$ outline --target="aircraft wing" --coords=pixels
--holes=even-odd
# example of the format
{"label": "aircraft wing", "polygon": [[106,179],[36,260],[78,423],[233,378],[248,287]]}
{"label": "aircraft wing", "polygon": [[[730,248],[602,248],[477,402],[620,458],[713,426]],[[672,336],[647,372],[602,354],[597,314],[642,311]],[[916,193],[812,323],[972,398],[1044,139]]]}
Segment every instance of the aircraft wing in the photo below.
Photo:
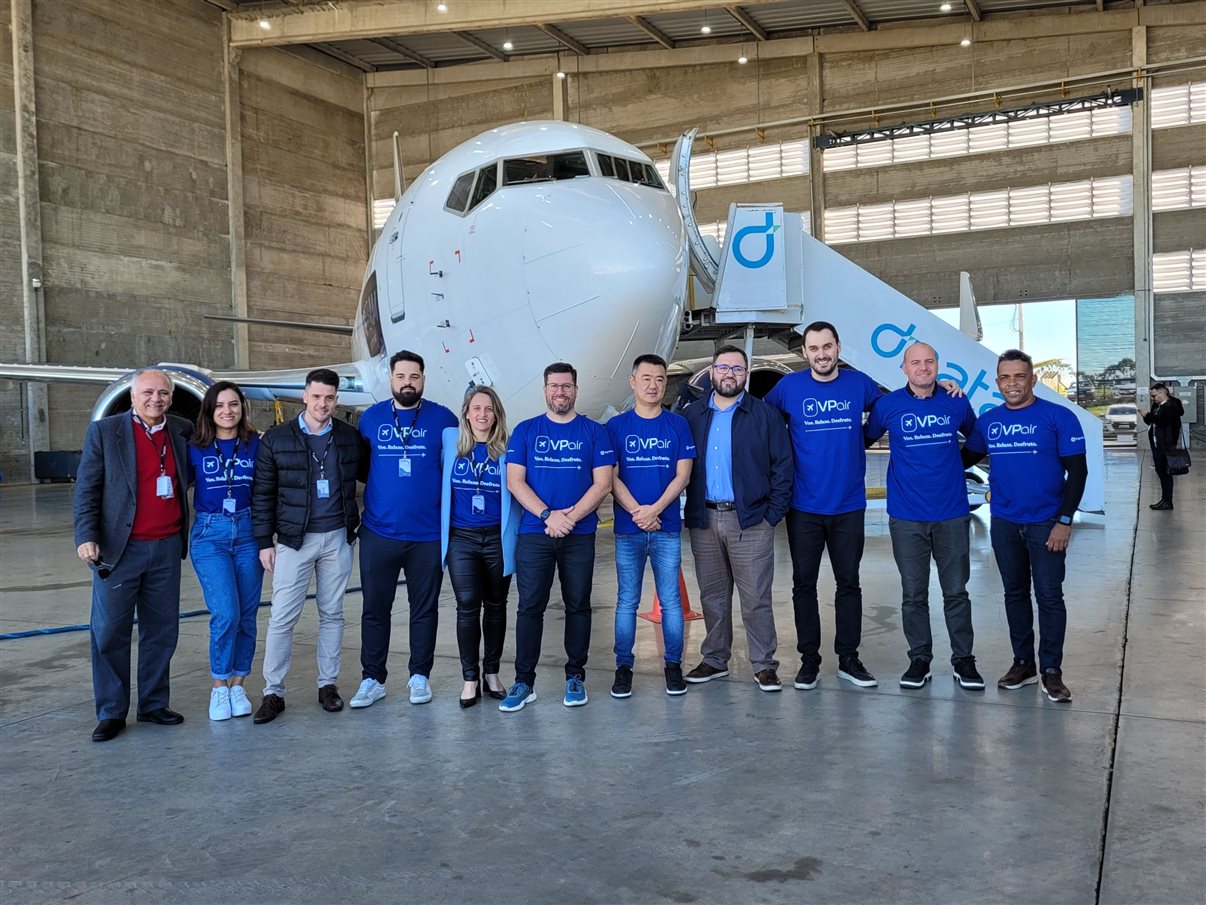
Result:
{"label": "aircraft wing", "polygon": [[[267,371],[217,371],[186,364],[163,362],[151,366],[167,371],[178,386],[182,383],[203,393],[205,388],[220,380],[230,380],[240,384],[248,398],[260,400],[300,401],[304,389],[305,379],[311,368]],[[47,364],[0,363],[0,379],[45,382],[110,385],[144,366],[125,368],[88,367]],[[365,390],[363,378],[356,363],[326,365],[340,376],[339,405],[354,407],[368,406],[376,400]]]}

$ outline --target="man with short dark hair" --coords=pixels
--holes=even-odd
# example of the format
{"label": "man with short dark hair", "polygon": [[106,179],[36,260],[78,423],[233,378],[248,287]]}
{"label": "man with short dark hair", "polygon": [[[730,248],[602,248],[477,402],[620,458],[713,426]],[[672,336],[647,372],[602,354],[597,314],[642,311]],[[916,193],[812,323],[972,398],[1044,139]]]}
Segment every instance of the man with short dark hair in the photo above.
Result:
{"label": "man with short dark hair", "polygon": [[518,530],[516,582],[519,596],[515,628],[516,650],[516,679],[498,708],[505,712],[517,711],[536,700],[535,675],[541,647],[544,614],[548,604],[554,572],[558,575],[565,609],[566,690],[563,702],[567,707],[586,705],[585,668],[589,650],[597,507],[610,490],[615,456],[605,427],[576,412],[577,372],[571,365],[559,361],[544,369],[545,413],[520,423],[512,433],[507,452],[507,483],[512,496],[525,510]]}
{"label": "man with short dark hair", "polygon": [[617,458],[613,483],[617,601],[615,624],[616,671],[611,696],[624,699],[632,695],[636,617],[639,606],[646,560],[650,563],[661,604],[666,694],[681,695],[688,690],[682,674],[683,620],[680,590],[681,562],[681,520],[678,500],[689,479],[696,452],[689,426],[683,417],[663,409],[668,369],[665,360],[655,354],[642,354],[635,359],[628,380],[634,395],[634,408],[609,420],[606,426]]}
{"label": "man with short dark hair", "polygon": [[409,695],[412,705],[432,700],[429,678],[434,661],[439,597],[443,574],[440,539],[441,462],[443,429],[457,425],[457,417],[445,407],[422,397],[425,385],[424,362],[419,354],[402,349],[390,358],[391,399],[376,403],[362,414],[358,428],[370,453],[360,535],[360,567],[363,603],[361,663],[364,677],[349,705],[353,708],[368,707],[385,695],[392,611],[400,571],[405,570],[409,608]]}
{"label": "man with short dark hair", "polygon": [[[999,356],[996,382],[1004,403],[982,414],[964,448],[963,465],[972,465],[990,455],[991,537],[994,554],[1003,583],[1005,607],[1014,659],[1012,667],[997,681],[998,688],[1015,690],[1040,681],[1050,701],[1067,704],[1072,697],[1062,678],[1062,659],[1067,617],[1062,585],[1073,520],[1083,494],[1088,474],[1084,429],[1074,414],[1064,406],[1038,398],[1033,392],[1037,380],[1031,357],[1014,348]],[[1037,668],[1035,661],[1034,609],[1031,602],[1031,584],[1037,604],[1040,637]]]}
{"label": "man with short dark hair", "polygon": [[892,548],[902,583],[901,615],[910,664],[898,683],[905,688],[922,688],[932,677],[933,646],[928,601],[931,557],[935,563],[943,595],[945,620],[952,652],[951,661],[955,680],[964,688],[983,689],[985,684],[975,665],[971,603],[966,589],[970,574],[969,525],[970,514],[958,436],[969,437],[977,421],[967,399],[940,392],[937,387],[938,357],[932,345],[917,341],[905,349],[901,367],[907,378],[906,385],[877,401],[863,429],[869,443],[888,433],[890,440],[890,459],[887,474],[887,507]]}
{"label": "man with short dark hair", "polygon": [[261,564],[273,575],[272,601],[263,662],[265,696],[252,721],[259,724],[270,722],[285,710],[285,678],[291,665],[293,630],[302,612],[311,578],[316,576],[316,601],[319,618],[317,653],[319,702],[326,712],[339,712],[344,704],[337,687],[344,622],[343,598],[353,562],[353,545],[360,520],[355,488],[366,452],[355,428],[333,417],[338,400],[339,375],[323,368],[308,373],[303,396],[304,411],[294,420],[276,426],[263,434],[257,455],[252,502],[253,532],[260,547]]}
{"label": "man with short dark hair", "polygon": [[699,459],[688,484],[685,519],[690,537],[706,630],[701,649],[702,660],[685,678],[694,685],[727,676],[731,656],[733,588],[737,587],[754,681],[764,692],[778,692],[783,687],[777,673],[777,637],[772,606],[775,527],[787,512],[790,499],[792,464],[788,432],[777,412],[747,392],[748,362],[742,349],[726,344],[715,352],[711,372],[712,392],[688,406],[683,413],[691,430]]}
{"label": "man with short dark hair", "polygon": [[814,689],[818,683],[821,636],[817,583],[823,554],[827,549],[836,584],[834,650],[838,658],[837,677],[866,688],[878,683],[860,660],[862,604],[859,569],[864,547],[865,480],[866,458],[862,430],[862,413],[870,410],[883,393],[874,381],[860,370],[839,368],[841,346],[836,328],[829,322],[819,321],[809,324],[803,332],[803,352],[810,369],[783,377],[766,397],[766,402],[780,411],[787,422],[791,436],[794,464],[794,480],[787,520],[789,544],[793,563],[793,607],[802,665],[794,681],[795,689]]}
{"label": "man with short dark hair", "polygon": [[91,736],[96,743],[111,740],[125,728],[130,696],[130,646],[135,613],[139,624],[137,721],[165,725],[180,724],[184,717],[169,708],[169,672],[178,637],[181,560],[187,554],[188,514],[186,499],[189,477],[187,442],[193,431],[192,424],[169,413],[174,386],[165,372],[149,368],[135,373],[130,391],[131,411],[90,423],[77,472],[73,510],[78,557],[94,569],[90,631],[93,683],[98,723]]}

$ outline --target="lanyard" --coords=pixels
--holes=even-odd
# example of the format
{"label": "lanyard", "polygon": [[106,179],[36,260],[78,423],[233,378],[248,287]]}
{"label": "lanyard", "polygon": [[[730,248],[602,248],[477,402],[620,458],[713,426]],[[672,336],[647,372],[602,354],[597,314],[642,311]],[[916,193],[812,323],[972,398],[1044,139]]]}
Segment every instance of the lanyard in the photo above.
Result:
{"label": "lanyard", "polygon": [[398,419],[398,408],[391,403],[391,411],[395,425],[396,434],[403,444],[405,456],[405,451],[408,447],[421,410],[422,400],[416,406],[409,428],[404,435]]}
{"label": "lanyard", "polygon": [[310,452],[311,457],[318,466],[320,471],[319,480],[325,480],[325,462],[332,443],[334,439],[334,431],[332,430],[324,448],[321,459],[315,454],[312,446],[307,441],[307,446]]}
{"label": "lanyard", "polygon": [[486,455],[486,459],[478,463],[474,458],[476,451],[476,447],[470,452],[469,463],[477,483],[477,494],[481,495],[481,484],[483,475],[489,461],[489,454],[487,450]]}
{"label": "lanyard", "polygon": [[237,456],[239,447],[238,440],[236,439],[232,453],[229,459],[223,459],[221,450],[217,439],[215,437],[215,451],[220,462],[223,462],[223,469],[227,486],[227,498],[233,497],[233,465]]}
{"label": "lanyard", "polygon": [[160,467],[159,476],[164,476],[166,472],[166,456],[168,441],[166,426],[159,431],[163,436],[163,442],[162,446],[156,443],[154,436],[150,428],[140,417],[135,414],[134,417],[137,422],[142,428],[153,448],[157,448],[160,458],[159,469]]}

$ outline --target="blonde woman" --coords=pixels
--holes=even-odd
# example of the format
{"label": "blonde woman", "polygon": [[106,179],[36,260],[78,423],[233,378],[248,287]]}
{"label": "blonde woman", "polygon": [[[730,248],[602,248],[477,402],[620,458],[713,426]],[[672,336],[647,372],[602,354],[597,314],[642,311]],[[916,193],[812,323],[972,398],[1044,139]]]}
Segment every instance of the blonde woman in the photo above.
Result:
{"label": "blonde woman", "polygon": [[484,692],[498,701],[505,697],[505,689],[498,675],[506,627],[506,602],[514,569],[516,537],[520,513],[506,486],[506,450],[509,437],[503,405],[497,393],[488,386],[472,387],[462,403],[458,425],[443,432],[442,555],[451,580],[457,605],[456,633],[465,685],[460,697],[461,708],[474,707]]}

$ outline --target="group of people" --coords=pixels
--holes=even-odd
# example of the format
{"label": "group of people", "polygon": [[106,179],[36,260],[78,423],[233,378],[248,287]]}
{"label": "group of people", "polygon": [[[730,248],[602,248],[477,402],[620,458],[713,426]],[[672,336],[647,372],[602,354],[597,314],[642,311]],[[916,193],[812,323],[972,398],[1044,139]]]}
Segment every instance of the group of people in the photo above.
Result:
{"label": "group of people", "polygon": [[[344,626],[343,599],[360,540],[362,678],[349,707],[367,708],[386,695],[392,607],[403,573],[409,606],[408,695],[412,705],[430,702],[439,595],[446,570],[455,596],[462,709],[489,697],[506,713],[534,703],[544,618],[555,576],[564,602],[564,705],[585,705],[598,506],[613,496],[617,597],[612,697],[633,694],[635,622],[646,563],[662,604],[665,691],[669,696],[729,674],[736,588],[754,681],[765,692],[781,691],[772,592],[775,526],[785,519],[793,567],[792,598],[800,665],[793,687],[812,690],[819,683],[822,641],[817,586],[823,553],[828,552],[836,583],[834,648],[838,678],[865,688],[878,682],[860,660],[866,447],[887,432],[891,442],[887,500],[891,541],[902,584],[902,620],[909,662],[900,686],[919,689],[931,680],[933,655],[927,595],[931,559],[937,564],[955,679],[964,688],[983,689],[973,650],[966,467],[991,454],[992,542],[1003,584],[1014,661],[997,686],[1012,690],[1040,681],[1052,702],[1071,700],[1060,671],[1066,620],[1062,586],[1066,550],[1087,474],[1084,435],[1070,411],[1035,397],[1033,362],[1016,349],[1000,356],[996,381],[1005,403],[976,417],[959,387],[939,380],[937,354],[925,342],[910,345],[903,354],[904,387],[886,394],[864,373],[839,366],[841,343],[834,325],[816,321],[804,331],[805,370],[783,377],[764,400],[747,392],[749,361],[737,346],[719,347],[710,368],[711,391],[678,414],[664,409],[667,363],[655,354],[638,355],[629,376],[635,406],[603,425],[577,412],[577,370],[562,361],[544,368],[545,412],[509,428],[502,401],[489,386],[470,387],[457,414],[424,396],[424,361],[418,354],[401,350],[390,360],[390,398],[367,408],[356,427],[335,418],[340,378],[327,368],[308,374],[299,417],[257,434],[240,387],[224,380],[208,389],[196,426],[169,414],[173,384],[161,370],[143,370],[133,379],[131,411],[90,425],[77,478],[75,521],[78,556],[94,568],[91,645],[97,717],[94,741],[107,741],[123,731],[129,708],[131,626],[136,611],[140,626],[137,720],[161,725],[183,722],[169,705],[169,664],[176,645],[181,561],[189,551],[211,615],[209,717],[216,721],[253,714],[243,686],[252,664],[263,572],[272,574],[271,608],[264,648],[264,694],[252,720],[266,724],[284,713],[294,628],[316,578],[318,701],[331,713],[345,706],[337,685]],[[706,629],[698,664],[684,675],[680,576],[682,527],[688,532]],[[501,665],[512,576],[517,587],[514,681],[504,685]],[[194,487],[191,527],[185,495]],[[1037,661],[1032,588],[1038,611]]]}

